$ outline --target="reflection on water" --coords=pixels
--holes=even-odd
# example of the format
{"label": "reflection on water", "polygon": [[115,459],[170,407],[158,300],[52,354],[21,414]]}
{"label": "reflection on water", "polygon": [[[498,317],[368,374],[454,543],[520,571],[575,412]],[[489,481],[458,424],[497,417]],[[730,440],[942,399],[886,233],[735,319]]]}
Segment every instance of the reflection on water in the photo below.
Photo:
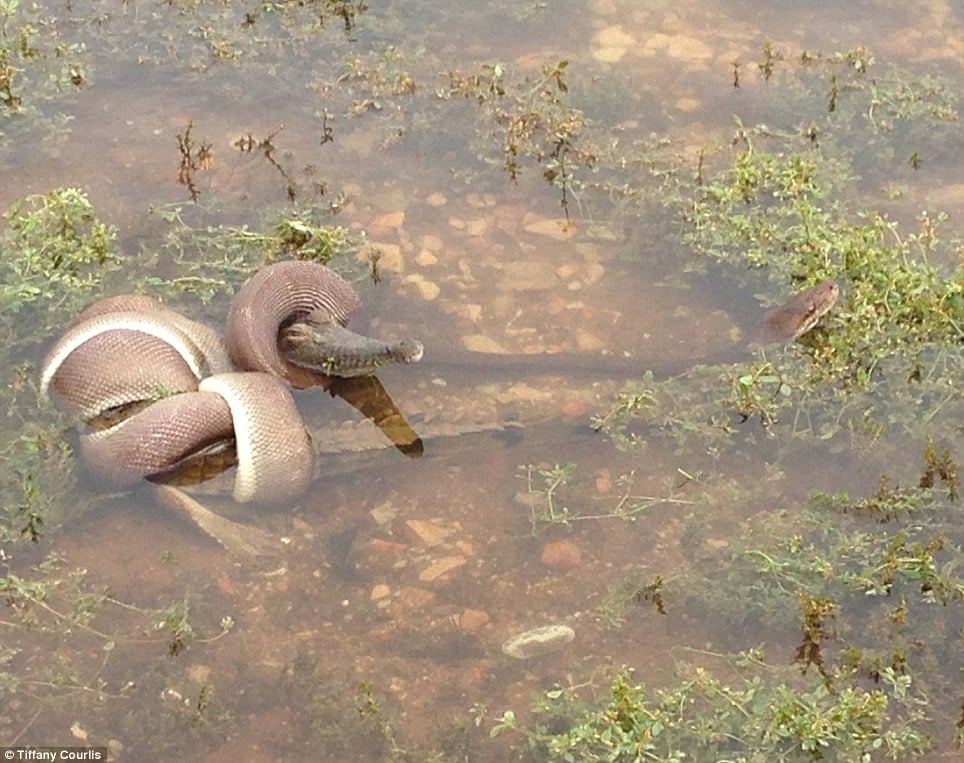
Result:
{"label": "reflection on water", "polygon": [[[359,283],[376,334],[424,338],[424,363],[297,394],[321,466],[306,498],[280,512],[233,506],[238,518],[283,538],[283,549],[267,563],[239,561],[137,495],[106,498],[99,510],[46,535],[39,551],[60,553],[118,600],[146,610],[176,600],[190,611],[194,644],[169,611],[147,644],[131,639],[44,640],[49,652],[103,655],[98,669],[75,676],[76,691],[48,713],[25,699],[11,709],[4,742],[63,743],[75,718],[92,741],[118,740],[132,759],[287,760],[325,748],[332,759],[405,758],[398,749],[449,750],[453,759],[516,760],[504,737],[488,742],[488,731],[506,707],[524,714],[532,693],[589,680],[597,666],[629,664],[654,685],[669,678],[678,645],[723,652],[766,641],[775,661],[790,660],[799,642],[799,624],[741,617],[748,591],[736,592],[727,622],[710,621],[678,591],[661,617],[635,593],[662,577],[697,570],[757,519],[800,505],[811,490],[872,492],[882,465],[837,443],[824,444],[800,421],[782,439],[756,421],[734,422],[731,444],[669,435],[661,424],[639,424],[637,447],[622,450],[590,426],[590,417],[606,415],[624,384],[743,360],[746,331],[762,313],[763,277],[745,281],[692,262],[675,214],[654,202],[639,204],[659,168],[641,161],[611,172],[607,193],[594,192],[594,176],[569,199],[569,224],[544,171],[568,172],[560,153],[528,158],[515,184],[502,171],[514,132],[543,125],[545,100],[528,113],[483,124],[470,100],[450,96],[448,73],[500,60],[532,77],[564,57],[585,113],[619,117],[596,127],[612,148],[647,144],[658,128],[691,159],[680,172],[695,173],[700,146],[730,141],[730,114],[772,114],[750,64],[763,39],[789,37],[787,45],[835,49],[863,43],[883,53],[945,64],[955,42],[920,35],[913,57],[901,42],[908,8],[817,28],[799,8],[807,39],[796,40],[787,8],[778,29],[761,27],[749,6],[743,16],[699,7],[594,2],[584,5],[423,8],[412,14],[345,4],[305,4],[302,10],[178,7],[130,9],[123,19],[97,3],[72,4],[71,19],[103,17],[103,28],[79,22],[73,32],[87,42],[90,87],[38,105],[37,134],[3,138],[1,204],[60,185],[81,185],[137,258],[162,247],[162,229],[146,208],[177,205],[206,224],[268,226],[278,208],[319,203],[337,208],[336,221],[378,246],[380,283]],[[500,645],[520,632],[556,623],[574,628],[576,639],[528,662],[506,658]],[[138,626],[122,607],[96,624],[105,635]],[[48,681],[40,654],[27,652],[16,669],[37,682]],[[746,61],[739,90],[731,86],[734,59]],[[164,653],[169,637],[187,644],[175,660]],[[780,103],[777,129],[789,129],[790,107]],[[180,16],[197,15],[179,42]],[[71,113],[69,128],[53,119],[57,109]],[[235,627],[219,636],[225,615]],[[14,552],[28,566],[33,551]]]}

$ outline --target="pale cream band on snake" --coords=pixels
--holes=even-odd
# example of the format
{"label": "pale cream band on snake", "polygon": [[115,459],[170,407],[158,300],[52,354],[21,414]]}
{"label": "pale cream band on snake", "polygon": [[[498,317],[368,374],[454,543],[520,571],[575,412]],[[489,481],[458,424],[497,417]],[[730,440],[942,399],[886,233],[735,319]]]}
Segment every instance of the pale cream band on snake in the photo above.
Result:
{"label": "pale cream band on snake", "polygon": [[[56,388],[61,403],[86,421],[96,420],[114,410],[140,403],[137,411],[107,428],[81,435],[81,454],[93,474],[124,489],[163,475],[196,453],[234,441],[238,462],[232,495],[239,502],[280,503],[300,496],[311,478],[313,458],[310,439],[288,387],[319,383],[318,374],[293,366],[278,352],[278,330],[308,315],[326,314],[341,328],[361,303],[352,286],[323,265],[291,260],[264,267],[241,288],[232,303],[224,342],[209,326],[188,319],[145,295],[121,295],[98,301],[81,314],[51,348],[41,369],[41,392]],[[372,371],[386,362],[412,362],[421,357],[421,344],[409,341],[401,343],[409,351],[399,354],[396,343],[365,339],[372,353],[367,366],[359,360],[358,343],[345,343],[346,375]],[[322,351],[333,359],[328,375],[339,375],[339,337]]]}

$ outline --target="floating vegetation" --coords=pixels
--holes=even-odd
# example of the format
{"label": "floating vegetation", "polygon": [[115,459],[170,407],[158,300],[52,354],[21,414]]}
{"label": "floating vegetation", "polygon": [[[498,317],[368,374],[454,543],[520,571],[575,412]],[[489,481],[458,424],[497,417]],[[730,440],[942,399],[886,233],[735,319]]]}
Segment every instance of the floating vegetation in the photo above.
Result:
{"label": "floating vegetation", "polygon": [[0,5],[0,101],[8,112],[18,112],[28,106],[36,113],[36,104],[58,94],[69,86],[79,88],[86,84],[85,65],[85,47],[82,43],[62,41],[56,29],[42,14],[42,9],[31,4],[23,4],[17,0],[4,0]]}
{"label": "floating vegetation", "polygon": [[192,120],[182,133],[178,133],[177,138],[180,160],[176,182],[187,187],[192,202],[198,202],[200,194],[194,182],[194,172],[212,169],[214,162],[212,151],[212,144],[203,142],[195,147],[191,135],[194,124]]}
{"label": "floating vegetation", "polygon": [[688,212],[689,240],[700,253],[720,260],[767,267],[773,280],[784,283],[798,281],[806,274],[813,278],[834,278],[844,283],[845,305],[831,315],[823,346],[814,356],[829,376],[867,386],[872,380],[874,370],[890,358],[904,357],[908,375],[926,347],[964,336],[964,274],[943,262],[954,261],[938,230],[945,217],[934,220],[925,212],[918,218],[919,232],[903,235],[896,224],[875,213],[861,213],[856,224],[840,204],[820,201],[830,193],[820,183],[824,165],[818,157],[798,154],[783,156],[749,149],[735,157],[732,169],[701,186]]}
{"label": "floating vegetation", "polygon": [[7,425],[0,434],[0,453],[12,467],[0,473],[0,499],[4,508],[0,520],[0,540],[39,540],[53,517],[59,518],[67,497],[76,486],[71,463],[72,449],[66,441],[59,417],[38,416],[36,383],[32,366],[25,358],[27,350],[37,347],[56,326],[62,325],[93,298],[103,293],[106,283],[120,268],[115,229],[98,220],[86,195],[75,189],[68,188],[18,200],[5,215],[6,226],[0,236],[0,307],[0,365],[10,370],[7,383],[0,389]]}
{"label": "floating vegetation", "polygon": [[[503,64],[485,64],[472,74],[454,70],[449,73],[450,93],[475,101],[482,112],[490,121],[500,140],[504,169],[512,180],[517,180],[521,172],[523,160],[535,161],[542,169],[543,178],[560,192],[560,205],[569,220],[569,202],[577,172],[591,171],[597,161],[598,150],[587,138],[585,116],[572,106],[569,99],[569,87],[565,78],[568,61],[561,61],[553,66],[545,66],[538,78],[527,77],[519,81],[509,81],[506,68]],[[483,149],[482,159],[491,159],[491,155]]]}
{"label": "floating vegetation", "polygon": [[666,494],[662,496],[642,496],[634,494],[634,473],[622,475],[612,481],[616,496],[604,498],[609,505],[602,509],[595,506],[569,506],[571,500],[585,501],[586,488],[577,489],[572,483],[577,467],[573,462],[563,465],[546,466],[524,465],[519,467],[519,477],[525,481],[526,491],[516,496],[516,501],[529,508],[532,535],[540,534],[553,526],[569,527],[574,523],[614,519],[620,519],[632,522],[645,515],[655,506],[663,504],[676,505],[689,505],[691,501],[682,497],[670,480],[666,486]]}
{"label": "floating vegetation", "polygon": [[762,48],[763,59],[757,66],[767,83],[778,73],[791,80],[798,75],[808,71],[818,74],[826,84],[826,112],[835,113],[843,98],[858,107],[873,130],[890,131],[897,121],[925,116],[938,121],[953,121],[957,119],[956,105],[957,95],[947,81],[934,75],[915,77],[894,66],[879,67],[871,51],[864,47],[825,55],[818,51],[804,50],[797,54],[777,51],[769,41]]}
{"label": "floating vegetation", "polygon": [[[222,639],[235,626],[231,616],[223,616],[219,624],[200,614],[190,619],[188,600],[157,610],[119,600],[104,587],[91,582],[85,570],[70,569],[62,557],[51,553],[30,570],[12,571],[9,558],[0,559],[0,589],[6,605],[2,626],[6,630],[0,654],[0,677],[7,709],[20,711],[26,703],[44,703],[52,713],[66,713],[67,720],[87,717],[83,708],[93,699],[102,704],[127,703],[141,691],[142,681],[129,680],[118,666],[146,644],[175,656],[192,641],[202,645]],[[6,739],[14,739],[26,729],[18,726],[9,712],[0,721],[0,731]],[[200,701],[209,691],[201,691],[196,712],[209,714],[210,697]],[[83,657],[85,648],[100,656],[96,661]],[[157,685],[152,677],[142,676],[143,683]]]}
{"label": "floating vegetation", "polygon": [[[701,621],[723,619],[729,626],[718,631],[722,639],[738,639],[748,619],[763,621],[774,636],[797,625],[802,636],[791,667],[783,659],[768,660],[761,647],[733,655],[681,649],[676,683],[655,690],[633,680],[632,671],[619,671],[611,679],[608,699],[593,699],[599,685],[560,687],[536,695],[532,703],[533,723],[521,725],[515,712],[507,711],[492,729],[493,736],[518,732],[536,757],[554,760],[682,760],[681,755],[712,759],[808,760],[817,752],[822,760],[871,760],[877,752],[896,757],[924,752],[933,744],[924,731],[930,705],[952,705],[960,690],[958,672],[940,667],[960,664],[960,647],[953,632],[940,627],[945,618],[958,619],[964,608],[964,580],[955,574],[954,559],[962,550],[934,529],[946,516],[956,488],[956,467],[943,452],[927,448],[922,483],[930,483],[935,461],[946,474],[931,485],[875,494],[873,514],[866,516],[865,502],[815,493],[807,507],[790,518],[779,513],[757,519],[733,549],[709,553],[718,559],[716,571],[704,565],[705,576],[688,582],[661,576],[635,593],[636,600],[662,601],[664,593]],[[943,737],[959,735],[945,714],[932,732]],[[916,495],[912,512],[905,508]],[[888,527],[878,526],[883,515]]]}
{"label": "floating vegetation", "polygon": [[[95,218],[90,201],[78,189],[67,188],[17,201],[4,216],[6,227],[0,235],[0,274],[0,316],[21,312],[26,304],[39,304],[55,311],[33,336],[41,337],[64,316],[98,293],[106,273],[117,270],[119,262],[115,240],[117,231]],[[5,346],[10,347],[12,342],[6,328]]]}
{"label": "floating vegetation", "polygon": [[808,279],[833,278],[842,285],[842,297],[820,327],[795,346],[758,352],[756,362],[721,368],[694,369],[683,377],[659,381],[649,373],[625,388],[608,411],[595,416],[594,425],[612,436],[622,448],[640,444],[642,424],[682,439],[697,436],[717,441],[730,440],[739,423],[753,418],[779,437],[778,421],[790,425],[789,434],[810,430],[826,441],[845,431],[875,440],[890,426],[898,425],[921,442],[929,436],[949,436],[959,404],[957,375],[951,370],[963,366],[961,338],[964,334],[964,273],[954,253],[956,240],[941,233],[946,216],[920,213],[917,230],[908,234],[879,212],[852,213],[840,198],[849,179],[842,165],[813,151],[765,150],[785,144],[763,127],[751,129],[740,126],[737,133],[744,148],[715,174],[704,173],[689,195],[676,198],[685,216],[684,238],[704,261],[723,263],[736,275],[749,266],[764,271],[780,292],[793,291]]}
{"label": "floating vegetation", "polygon": [[895,758],[928,750],[928,739],[914,728],[924,717],[924,710],[906,695],[909,683],[893,671],[881,673],[881,688],[854,687],[835,692],[827,687],[822,678],[807,680],[794,676],[792,668],[767,662],[761,649],[733,656],[688,654],[688,660],[716,658],[720,665],[716,670],[680,663],[677,684],[654,690],[636,680],[630,669],[615,674],[608,687],[608,699],[587,702],[579,688],[558,687],[544,693],[533,702],[534,724],[522,725],[512,710],[504,713],[492,729],[492,735],[519,734],[531,755],[538,759],[556,761],[707,760],[840,761],[869,760],[878,753]]}

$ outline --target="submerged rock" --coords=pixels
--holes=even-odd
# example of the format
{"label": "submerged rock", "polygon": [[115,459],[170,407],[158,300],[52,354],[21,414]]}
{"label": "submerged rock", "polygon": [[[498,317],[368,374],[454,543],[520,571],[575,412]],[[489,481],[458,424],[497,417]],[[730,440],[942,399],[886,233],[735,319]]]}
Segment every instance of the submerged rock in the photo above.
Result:
{"label": "submerged rock", "polygon": [[530,659],[554,651],[571,642],[575,637],[575,632],[570,626],[555,624],[536,628],[517,635],[504,642],[501,649],[506,655],[518,659]]}
{"label": "submerged rock", "polygon": [[561,569],[569,569],[580,566],[581,560],[581,551],[576,544],[568,540],[550,541],[544,545],[540,558],[541,563],[547,567]]}

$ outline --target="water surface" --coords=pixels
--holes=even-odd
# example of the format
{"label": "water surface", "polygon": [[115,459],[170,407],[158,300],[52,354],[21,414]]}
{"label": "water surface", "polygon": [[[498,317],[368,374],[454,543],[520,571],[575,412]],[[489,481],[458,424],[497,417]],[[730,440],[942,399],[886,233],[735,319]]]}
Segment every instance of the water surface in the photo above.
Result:
{"label": "water surface", "polygon": [[[574,1],[560,3],[228,4],[42,3],[61,39],[82,43],[83,85],[49,93],[26,74],[23,113],[0,121],[1,205],[60,186],[81,187],[130,257],[147,259],[166,243],[158,211],[176,209],[191,225],[269,227],[280,213],[338,202],[333,220],[382,250],[377,284],[367,277],[368,261],[333,263],[357,280],[373,333],[421,338],[427,349],[423,365],[385,370],[380,379],[426,445],[421,459],[404,457],[341,401],[311,390],[297,396],[320,454],[322,475],[301,502],[272,512],[210,503],[286,539],[277,559],[234,559],[192,527],[138,494],[105,497],[96,510],[49,530],[37,546],[13,551],[20,575],[51,551],[120,601],[147,611],[176,602],[186,605],[197,639],[175,657],[166,654],[167,630],[104,641],[84,630],[44,645],[74,671],[66,683],[38,653],[25,649],[14,668],[38,684],[13,698],[3,743],[67,744],[75,722],[98,744],[118,740],[130,760],[374,759],[395,745],[420,760],[469,738],[467,759],[517,760],[506,736],[490,742],[487,731],[506,708],[525,718],[531,693],[582,681],[611,665],[629,665],[654,686],[669,678],[680,646],[725,653],[765,642],[775,663],[790,663],[800,640],[797,624],[739,623],[744,593],[732,592],[732,619],[715,619],[697,604],[670,606],[664,617],[633,601],[632,591],[656,578],[718,580],[705,551],[733,545],[741,529],[767,512],[794,511],[812,490],[871,493],[884,469],[914,482],[920,445],[914,442],[914,465],[887,464],[787,419],[774,432],[725,410],[737,431],[726,446],[639,428],[642,444],[626,450],[592,428],[624,385],[651,369],[658,380],[701,363],[719,364],[771,304],[786,296],[758,271],[737,274],[700,261],[682,238],[681,208],[662,204],[666,167],[690,181],[704,146],[719,161],[735,136],[734,118],[792,133],[824,113],[826,90],[794,91],[792,70],[766,84],[758,67],[766,40],[788,57],[866,47],[891,64],[961,82],[961,16],[954,4],[858,3],[732,4]],[[571,156],[578,177],[565,196],[543,176],[553,159],[520,152],[516,179],[506,169],[508,137],[493,102],[461,94],[456,83],[497,63],[514,93],[543,87],[587,120]],[[895,161],[885,179],[870,152],[857,169],[868,181],[846,193],[908,222],[930,201],[952,214],[961,209],[960,129],[917,170]],[[502,654],[501,643],[518,632],[549,623],[571,624],[577,639],[558,651],[521,664]],[[483,371],[468,353],[579,354],[591,368]],[[210,158],[192,174],[193,191],[178,181],[178,140],[189,128],[196,147],[208,143]],[[548,499],[526,493],[546,486],[539,472],[575,463],[574,486]],[[216,325],[228,311],[224,294],[206,306],[186,295],[179,307]],[[128,632],[137,618],[110,606],[96,624],[100,633]],[[624,153],[630,161],[579,167],[577,149]],[[953,731],[946,723],[933,729],[938,751],[951,750]],[[562,61],[566,93],[542,72]],[[641,507],[631,520],[607,517],[629,503]],[[954,713],[953,695],[934,710],[944,721]],[[960,606],[948,613],[948,632],[961,627]],[[553,561],[545,549],[562,540],[565,558]],[[225,615],[236,625],[212,641]],[[847,154],[869,150],[851,136]],[[902,186],[899,199],[885,193],[884,183]],[[562,523],[565,513],[599,518]],[[536,98],[533,111],[559,113]],[[161,257],[159,274],[178,269]]]}

